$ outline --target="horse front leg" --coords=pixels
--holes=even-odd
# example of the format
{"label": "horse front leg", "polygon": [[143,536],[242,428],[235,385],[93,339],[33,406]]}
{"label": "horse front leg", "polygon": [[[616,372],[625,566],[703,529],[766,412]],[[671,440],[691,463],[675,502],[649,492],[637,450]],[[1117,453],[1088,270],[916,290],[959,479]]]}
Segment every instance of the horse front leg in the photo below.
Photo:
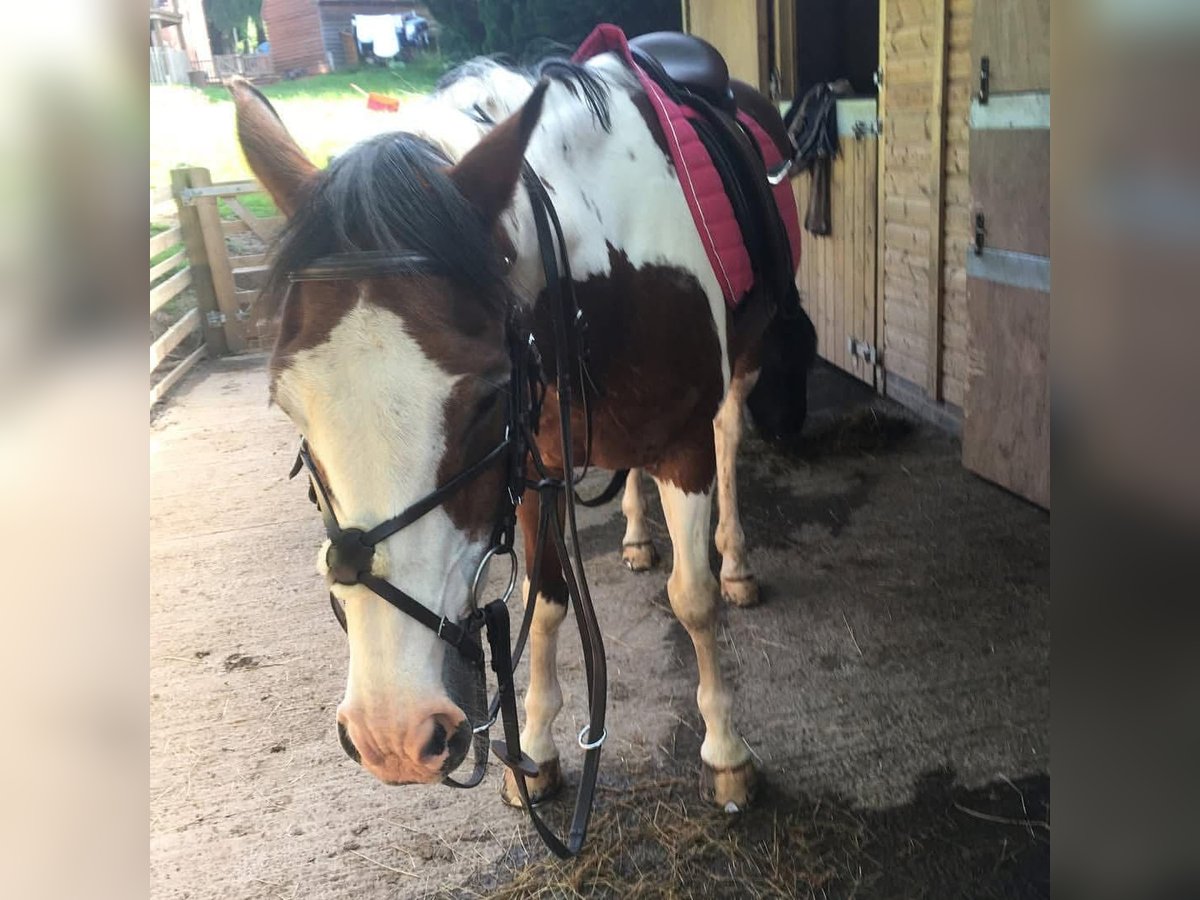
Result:
{"label": "horse front leg", "polygon": [[[556,796],[563,784],[558,752],[553,735],[553,724],[563,704],[557,669],[557,648],[558,632],[567,612],[568,594],[553,541],[548,539],[540,570],[539,589],[528,639],[529,685],[524,698],[525,723],[521,733],[521,748],[539,766],[537,777],[525,779],[530,799],[534,805]],[[529,492],[517,511],[524,541],[526,574],[532,572],[534,566],[539,512],[539,498],[536,492]],[[522,807],[523,803],[511,771],[506,768],[501,793],[502,799],[511,806]],[[522,589],[522,600],[529,602],[529,579],[527,574]]]}
{"label": "horse front leg", "polygon": [[645,513],[645,501],[642,491],[642,474],[640,469],[634,468],[628,471],[621,507],[627,521],[627,526],[622,542],[622,561],[631,571],[642,572],[653,568],[660,560],[646,524]]}
{"label": "horse front leg", "polygon": [[717,466],[718,504],[718,521],[715,542],[722,559],[720,578],[722,595],[727,602],[740,607],[754,606],[759,600],[758,584],[749,566],[744,532],[740,520],[737,499],[737,456],[743,432],[745,402],[758,377],[756,372],[735,376],[714,421],[714,432]]}
{"label": "horse front leg", "polygon": [[718,586],[709,565],[709,529],[711,518],[711,485],[699,493],[688,493],[661,476],[657,480],[674,553],[673,569],[668,581],[668,595],[672,609],[691,637],[697,658],[698,674],[697,702],[706,729],[700,752],[702,763],[701,789],[704,796],[729,812],[745,809],[753,797],[757,776],[748,746],[732,725],[732,695],[722,676],[716,640],[719,606]]}

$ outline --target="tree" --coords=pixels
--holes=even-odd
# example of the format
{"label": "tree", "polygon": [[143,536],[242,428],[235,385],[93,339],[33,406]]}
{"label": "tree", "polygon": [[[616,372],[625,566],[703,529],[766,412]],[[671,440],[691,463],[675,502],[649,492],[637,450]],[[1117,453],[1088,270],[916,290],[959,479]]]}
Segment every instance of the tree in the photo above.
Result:
{"label": "tree", "polygon": [[504,53],[523,59],[548,42],[576,46],[600,21],[620,25],[629,37],[656,30],[678,30],[681,26],[681,10],[679,0],[427,0],[431,11],[442,27],[444,49],[456,55],[471,55],[481,53]]}
{"label": "tree", "polygon": [[[232,52],[237,52],[239,40],[246,36],[248,20],[260,21],[261,11],[261,0],[203,0],[207,24],[211,35],[220,37],[215,43]],[[261,32],[257,38],[262,39]]]}

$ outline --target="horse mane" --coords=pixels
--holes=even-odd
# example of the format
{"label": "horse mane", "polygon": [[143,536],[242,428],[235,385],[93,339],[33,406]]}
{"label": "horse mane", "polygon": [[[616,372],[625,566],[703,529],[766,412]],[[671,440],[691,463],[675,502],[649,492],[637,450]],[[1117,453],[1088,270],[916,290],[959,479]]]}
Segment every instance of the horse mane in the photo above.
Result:
{"label": "horse mane", "polygon": [[[319,257],[338,253],[372,251],[397,254],[415,250],[429,257],[440,271],[448,271],[482,303],[501,313],[511,298],[499,288],[503,280],[491,232],[446,174],[451,161],[427,139],[404,131],[370,137],[334,159],[313,181],[307,196],[276,238],[272,264],[257,308],[264,319],[274,318],[286,294],[289,273],[303,269]],[[585,103],[598,123],[608,132],[611,124],[606,84],[594,73],[566,59],[554,57],[522,70],[485,58],[468,61],[441,78],[434,96],[461,80],[474,77],[485,83],[489,71],[503,67],[534,81],[544,77],[565,85],[574,98]]]}
{"label": "horse mane", "polygon": [[485,56],[468,60],[443,75],[435,85],[435,96],[463,81],[474,78],[484,84],[497,69],[519,74],[532,84],[544,78],[563,85],[574,98],[586,104],[595,120],[606,132],[611,131],[611,119],[608,100],[609,86],[597,72],[564,56],[550,56],[530,66],[520,66],[507,63],[502,56]]}

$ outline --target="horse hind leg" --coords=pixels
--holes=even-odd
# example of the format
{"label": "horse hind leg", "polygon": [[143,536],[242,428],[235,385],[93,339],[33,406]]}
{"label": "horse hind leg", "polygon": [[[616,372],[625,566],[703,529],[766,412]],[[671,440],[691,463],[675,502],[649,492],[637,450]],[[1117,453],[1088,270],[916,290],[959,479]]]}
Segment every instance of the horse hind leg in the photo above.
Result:
{"label": "horse hind leg", "polygon": [[661,477],[658,484],[673,548],[673,569],[668,581],[668,595],[672,609],[691,637],[697,658],[698,674],[697,702],[705,725],[705,734],[700,753],[702,763],[701,794],[728,812],[737,812],[746,808],[753,798],[758,778],[748,745],[732,725],[732,695],[722,676],[716,641],[716,631],[719,613],[718,586],[709,565],[709,527],[711,512],[711,488],[699,493],[688,493]]}
{"label": "horse hind leg", "polygon": [[722,559],[720,578],[722,596],[727,602],[740,607],[754,606],[759,600],[759,587],[749,565],[744,532],[740,520],[737,497],[737,456],[743,432],[743,419],[745,402],[757,379],[758,372],[736,375],[713,422],[717,464],[718,520],[715,542]]}
{"label": "horse hind leg", "polygon": [[[553,736],[553,724],[563,704],[562,693],[557,671],[557,648],[558,632],[567,612],[567,591],[553,543],[548,542],[541,564],[539,590],[528,639],[529,685],[524,698],[525,724],[521,733],[521,748],[539,766],[538,776],[525,779],[531,802],[535,805],[554,797],[563,786],[559,755]],[[539,497],[534,493],[527,497],[518,509],[525,549],[526,573],[533,568],[539,509]],[[524,805],[511,771],[506,769],[500,795],[508,805],[520,808]],[[522,587],[522,598],[529,601],[529,582],[527,577]]]}
{"label": "horse hind leg", "polygon": [[642,492],[641,470],[633,467],[628,474],[622,499],[622,510],[628,522],[622,542],[622,562],[633,572],[644,572],[654,567],[659,561],[659,556],[652,540],[646,522],[645,511],[645,499]]}

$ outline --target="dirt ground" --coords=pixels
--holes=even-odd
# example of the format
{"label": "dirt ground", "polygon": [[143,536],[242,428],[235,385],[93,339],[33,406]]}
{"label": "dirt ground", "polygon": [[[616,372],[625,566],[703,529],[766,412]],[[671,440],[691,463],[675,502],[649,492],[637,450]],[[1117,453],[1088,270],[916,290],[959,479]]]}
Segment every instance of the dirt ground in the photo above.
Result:
{"label": "dirt ground", "polygon": [[[439,787],[384,788],[360,770],[337,746],[333,712],[343,688],[347,650],[313,566],[323,531],[300,482],[287,482],[297,436],[282,414],[267,407],[263,358],[251,357],[200,366],[152,423],[151,864],[154,896],[162,898],[512,896],[532,895],[970,897],[1049,896],[1049,516],[961,469],[958,443],[825,368],[814,374],[807,439],[790,454],[747,440],[740,474],[743,519],[766,602],[757,609],[724,611],[724,668],[736,693],[735,720],[762,763],[766,783],[758,809],[730,820],[694,801],[699,728],[691,644],[668,610],[664,568],[638,576],[621,567],[618,550],[623,523],[617,504],[581,515],[581,538],[610,660],[610,729],[589,851],[573,864],[550,862],[524,818],[499,802],[499,771],[470,793]],[[558,730],[567,780],[577,777],[581,753],[570,749],[584,719],[578,638],[563,632],[564,709]],[[666,566],[671,554],[660,510],[650,516]]]}

